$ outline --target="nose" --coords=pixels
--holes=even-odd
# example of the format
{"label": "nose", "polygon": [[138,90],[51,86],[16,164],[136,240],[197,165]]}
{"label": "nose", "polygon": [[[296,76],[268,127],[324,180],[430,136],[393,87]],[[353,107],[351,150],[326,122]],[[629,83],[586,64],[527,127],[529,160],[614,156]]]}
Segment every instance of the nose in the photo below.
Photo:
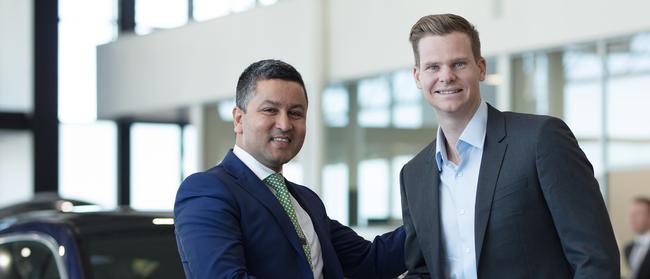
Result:
{"label": "nose", "polygon": [[276,128],[280,129],[282,131],[288,131],[292,129],[293,127],[290,116],[289,117],[288,112],[281,112],[283,113],[279,113],[276,119]]}
{"label": "nose", "polygon": [[441,82],[448,83],[453,82],[456,78],[455,74],[452,68],[450,67],[442,67],[440,71],[439,72],[438,81]]}

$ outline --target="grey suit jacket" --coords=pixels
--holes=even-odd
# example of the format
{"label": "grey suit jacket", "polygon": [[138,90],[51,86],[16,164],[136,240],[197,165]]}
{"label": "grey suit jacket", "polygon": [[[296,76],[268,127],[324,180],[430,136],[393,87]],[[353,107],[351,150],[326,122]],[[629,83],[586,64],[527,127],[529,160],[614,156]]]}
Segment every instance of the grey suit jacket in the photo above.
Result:
{"label": "grey suit jacket", "polygon": [[[488,124],[478,182],[475,212],[475,241],[478,278],[555,278],[620,278],[619,253],[607,211],[591,166],[567,125],[557,118],[499,111],[488,105]],[[405,256],[410,278],[445,278],[445,266],[443,238],[440,226],[439,177],[435,157],[435,140],[403,167],[400,175],[403,216],[406,233]]]}

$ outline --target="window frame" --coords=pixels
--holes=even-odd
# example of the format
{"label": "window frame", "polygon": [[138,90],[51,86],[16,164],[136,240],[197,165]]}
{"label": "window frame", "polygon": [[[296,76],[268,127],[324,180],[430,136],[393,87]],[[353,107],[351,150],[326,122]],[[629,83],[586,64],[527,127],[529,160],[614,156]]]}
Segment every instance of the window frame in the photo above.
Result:
{"label": "window frame", "polygon": [[52,255],[57,267],[58,272],[60,279],[67,279],[69,278],[63,261],[63,257],[59,255],[58,249],[58,244],[54,238],[48,235],[42,233],[36,232],[20,232],[16,233],[11,233],[4,235],[0,235],[0,245],[4,245],[13,243],[18,242],[33,242],[38,243],[46,247]]}

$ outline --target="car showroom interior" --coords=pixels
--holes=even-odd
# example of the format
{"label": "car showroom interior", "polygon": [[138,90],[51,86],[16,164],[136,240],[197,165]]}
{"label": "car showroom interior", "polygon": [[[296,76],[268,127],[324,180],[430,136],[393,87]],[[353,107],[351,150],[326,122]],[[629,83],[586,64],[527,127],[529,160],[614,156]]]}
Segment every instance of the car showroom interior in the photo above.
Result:
{"label": "car showroom interior", "polygon": [[[412,25],[425,15],[459,14],[473,24],[481,37],[480,101],[500,111],[552,116],[565,122],[586,163],[605,208],[618,250],[617,275],[629,279],[643,279],[650,275],[650,258],[633,245],[640,243],[650,248],[650,139],[650,1],[632,0],[609,1],[459,0],[453,1],[319,0],[0,0],[0,278],[204,278],[192,261],[202,254],[190,252],[175,215],[180,186],[188,177],[222,165],[240,144],[240,131],[257,127],[237,124],[241,119],[239,94],[242,70],[256,61],[273,58],[290,64],[302,75],[305,104],[302,119],[304,142],[280,167],[284,179],[315,194],[330,220],[355,232],[369,243],[377,236],[405,227],[407,245],[410,237],[407,220],[416,215],[405,206],[406,165],[443,132],[439,112],[431,107],[412,54],[420,50],[408,40]],[[305,250],[308,262],[298,247],[302,262],[316,273],[311,250]],[[327,246],[323,245],[324,278],[335,277],[327,265]],[[297,139],[278,139],[273,146],[291,146]],[[400,261],[400,278],[412,272],[408,260],[403,268]],[[253,275],[258,267],[249,252],[249,270]],[[352,279],[354,274],[342,261],[342,274]],[[232,214],[242,218],[250,208],[237,208]],[[638,203],[647,203],[648,212],[635,212]],[[538,197],[549,199],[551,194],[542,188]],[[575,159],[566,152],[562,165]],[[302,246],[306,248],[301,230],[296,230]],[[475,262],[481,279],[485,267]],[[636,222],[646,224],[647,229],[639,229]],[[556,213],[550,203],[545,210]],[[581,178],[563,177],[570,182]]]}

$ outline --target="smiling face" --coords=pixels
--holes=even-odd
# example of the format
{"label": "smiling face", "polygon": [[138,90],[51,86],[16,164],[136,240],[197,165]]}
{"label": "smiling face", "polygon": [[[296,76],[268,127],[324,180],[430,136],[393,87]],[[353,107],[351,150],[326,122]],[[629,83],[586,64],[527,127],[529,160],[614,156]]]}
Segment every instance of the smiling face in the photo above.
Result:
{"label": "smiling face", "polygon": [[421,38],[418,43],[419,63],[414,68],[413,72],[418,88],[422,90],[426,99],[436,112],[439,118],[470,119],[480,104],[480,87],[479,82],[485,79],[486,67],[485,59],[479,57],[478,59],[474,57],[469,37],[465,33],[453,32],[444,36],[431,35]]}
{"label": "smiling face", "polygon": [[237,107],[233,109],[234,129],[236,136],[236,144],[250,154],[261,163],[277,172],[281,170],[283,165],[292,159],[300,150],[304,141],[306,130],[307,101],[302,86],[296,82],[277,79],[269,79],[256,82],[255,90],[250,97],[245,111]]}

